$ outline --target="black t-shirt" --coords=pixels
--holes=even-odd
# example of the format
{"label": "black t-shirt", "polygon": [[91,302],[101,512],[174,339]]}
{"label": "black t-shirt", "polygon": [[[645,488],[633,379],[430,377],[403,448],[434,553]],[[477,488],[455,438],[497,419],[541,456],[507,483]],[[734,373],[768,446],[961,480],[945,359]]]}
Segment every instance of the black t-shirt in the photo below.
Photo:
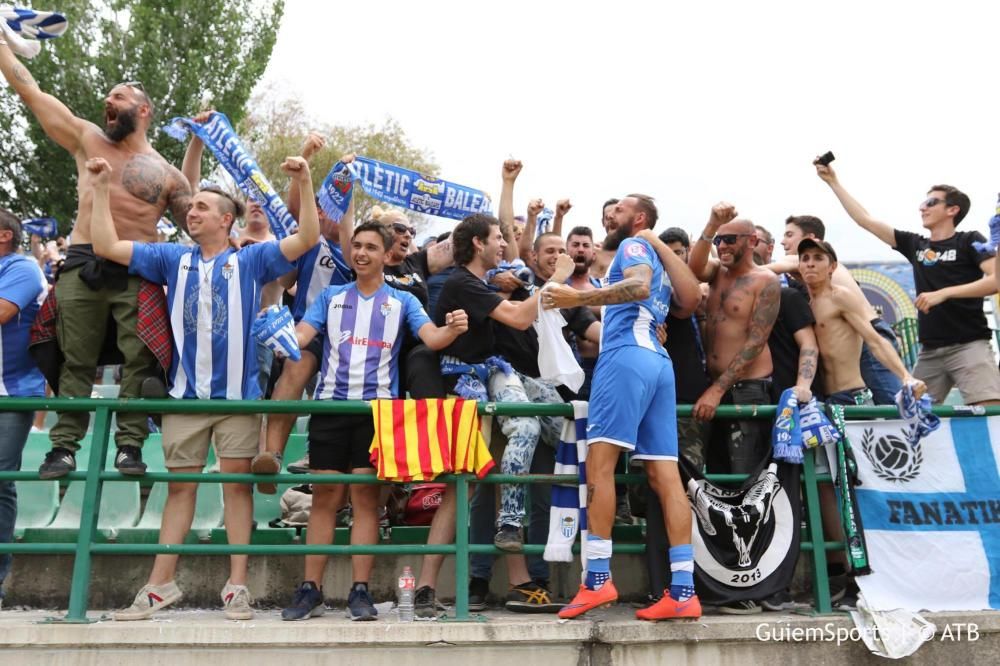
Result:
{"label": "black t-shirt", "polygon": [[[777,395],[796,384],[798,371],[799,347],[794,337],[795,332],[814,324],[815,320],[807,298],[798,288],[790,286],[781,288],[779,312],[768,340],[768,345],[771,353],[773,366],[773,387]],[[813,386],[818,386],[814,377]],[[817,357],[816,361],[817,367],[820,361]]]}
{"label": "black t-shirt", "polygon": [[390,286],[413,294],[420,302],[422,306],[426,309],[428,305],[428,295],[427,280],[430,274],[426,249],[416,253],[408,255],[400,264],[393,266],[384,266],[385,281]]}
{"label": "black t-shirt", "polygon": [[491,291],[483,281],[463,266],[457,268],[444,284],[433,317],[437,326],[444,326],[446,314],[457,309],[462,309],[467,313],[469,321],[469,329],[439,353],[456,357],[466,363],[480,363],[497,353],[492,323],[489,315],[504,300],[495,292]]}
{"label": "black t-shirt", "polygon": [[[979,263],[989,258],[989,254],[977,252],[972,246],[973,242],[985,242],[985,238],[978,232],[957,232],[946,240],[932,241],[926,237],[895,228],[895,248],[913,267],[915,285],[917,294],[976,281],[984,276]],[[990,338],[990,332],[983,310],[983,298],[975,297],[948,300],[934,307],[926,314],[918,311],[918,335],[920,343],[928,349]]]}
{"label": "black t-shirt", "polygon": [[678,318],[669,313],[666,318],[667,336],[665,348],[673,363],[676,389],[676,400],[678,404],[695,404],[711,383],[703,363],[703,350],[700,346],[699,336],[696,332],[697,323],[694,317]]}

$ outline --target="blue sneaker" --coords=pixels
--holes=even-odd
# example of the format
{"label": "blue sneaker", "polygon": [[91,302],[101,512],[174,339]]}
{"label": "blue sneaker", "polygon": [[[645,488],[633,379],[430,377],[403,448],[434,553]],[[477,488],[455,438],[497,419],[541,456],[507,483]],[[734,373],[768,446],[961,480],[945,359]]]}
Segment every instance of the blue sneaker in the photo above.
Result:
{"label": "blue sneaker", "polygon": [[373,600],[368,591],[367,584],[359,583],[354,585],[349,594],[348,601],[348,617],[353,621],[372,621],[377,619],[377,610],[374,605]]}
{"label": "blue sneaker", "polygon": [[291,621],[302,620],[323,615],[325,610],[322,592],[312,581],[304,581],[295,592],[291,606],[282,610],[282,620]]}

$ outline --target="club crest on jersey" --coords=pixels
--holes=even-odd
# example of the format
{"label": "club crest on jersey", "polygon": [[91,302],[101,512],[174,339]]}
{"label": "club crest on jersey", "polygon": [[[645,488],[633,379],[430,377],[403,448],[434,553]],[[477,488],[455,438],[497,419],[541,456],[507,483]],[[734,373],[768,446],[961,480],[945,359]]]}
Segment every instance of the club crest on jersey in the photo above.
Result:
{"label": "club crest on jersey", "polygon": [[638,243],[632,243],[627,246],[625,250],[625,254],[630,257],[642,257],[646,256],[646,252],[645,248],[642,244]]}
{"label": "club crest on jersey", "polygon": [[228,280],[232,277],[234,269],[231,263],[228,262],[222,266],[221,273],[222,277],[226,280]]}
{"label": "club crest on jersey", "polygon": [[381,304],[380,308],[380,312],[383,317],[387,317],[391,314],[392,310],[392,304],[387,301]]}

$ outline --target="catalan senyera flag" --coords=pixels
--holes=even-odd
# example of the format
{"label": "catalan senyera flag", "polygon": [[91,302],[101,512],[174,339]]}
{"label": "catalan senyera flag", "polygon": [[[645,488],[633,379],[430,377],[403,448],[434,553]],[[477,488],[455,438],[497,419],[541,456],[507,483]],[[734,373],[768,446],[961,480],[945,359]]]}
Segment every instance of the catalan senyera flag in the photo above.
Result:
{"label": "catalan senyera flag", "polygon": [[441,474],[473,472],[481,479],[495,465],[481,432],[476,401],[453,398],[418,400],[372,400],[372,407],[375,435],[370,448],[371,459],[379,479],[394,481],[429,481]]}

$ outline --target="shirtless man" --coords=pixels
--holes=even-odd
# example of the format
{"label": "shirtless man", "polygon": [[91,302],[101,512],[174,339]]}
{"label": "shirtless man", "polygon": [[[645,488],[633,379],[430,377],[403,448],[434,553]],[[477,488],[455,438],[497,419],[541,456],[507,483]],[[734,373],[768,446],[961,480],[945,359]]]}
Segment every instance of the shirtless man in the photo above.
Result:
{"label": "shirtless man", "polygon": [[833,276],[838,265],[836,254],[830,243],[809,237],[798,244],[799,270],[810,294],[810,303],[816,322],[815,328],[824,375],[826,402],[851,405],[874,404],[862,378],[859,360],[862,342],[866,342],[874,354],[903,384],[915,383],[920,394],[926,390],[926,385],[913,378],[890,343],[878,334],[864,313],[866,302],[863,296],[834,282]]}
{"label": "shirtless man", "polygon": [[[759,237],[751,220],[736,219],[737,212],[732,204],[720,203],[713,207],[709,221],[690,253],[689,266],[697,277],[710,285],[705,344],[707,370],[713,382],[694,405],[693,416],[701,421],[711,421],[719,403],[738,404],[772,404],[771,387],[772,362],[767,342],[778,313],[780,301],[780,282],[773,273],[753,263],[753,250]],[[712,453],[714,449],[717,466],[735,473],[748,473],[754,470],[770,445],[766,426],[760,421],[741,421],[727,420],[715,426],[709,454],[709,467],[713,466]],[[712,243],[718,247],[718,260],[709,256]],[[724,440],[728,451],[718,450]],[[719,454],[726,455],[727,461],[718,460]]]}
{"label": "shirtless man", "polygon": [[[797,250],[799,243],[806,238],[823,240],[825,236],[825,226],[819,218],[808,215],[788,216],[781,243],[786,256],[778,261],[768,264],[768,268],[779,274],[790,274],[795,280],[802,281],[798,269],[799,264]],[[871,390],[876,405],[895,405],[895,395],[901,387],[898,378],[872,354],[870,347],[863,343],[860,358],[862,377],[866,386]],[[895,334],[891,327],[881,318],[867,300],[859,286],[847,268],[838,264],[833,274],[832,283],[855,294],[859,299],[860,314],[873,325],[876,331],[898,351]]]}
{"label": "shirtless man", "polygon": [[[827,404],[874,406],[871,393],[863,382],[859,359],[863,341],[868,344],[877,359],[894,373],[903,384],[912,384],[917,398],[926,392],[926,384],[912,377],[891,344],[877,332],[864,313],[865,298],[856,291],[834,283],[833,276],[838,266],[835,250],[826,241],[808,237],[798,244],[799,269],[810,295],[810,304],[816,322],[814,328],[819,347]],[[826,540],[843,541],[840,512],[832,484],[823,482],[819,487],[822,519]],[[843,552],[832,554],[828,572],[831,577],[831,598],[836,601],[847,593],[856,594],[856,588],[845,579],[846,559]],[[816,473],[829,474],[834,453],[828,448],[825,455],[816,455]],[[841,604],[852,605],[846,598]]]}
{"label": "shirtless man", "polygon": [[[58,306],[57,340],[64,359],[59,376],[59,397],[89,397],[109,313],[117,322],[117,345],[124,357],[120,398],[139,398],[142,381],[156,375],[156,358],[136,334],[140,278],[127,275],[127,267],[110,262],[98,262],[91,245],[92,190],[83,187],[86,160],[101,157],[111,165],[110,209],[119,239],[156,243],[158,221],[168,207],[175,221],[183,227],[191,199],[191,190],[180,171],[167,163],[150,145],[146,135],[153,116],[153,104],[138,81],[116,84],[105,97],[104,129],[75,115],[60,101],[42,90],[0,37],[0,72],[34,115],[49,138],[67,150],[75,160],[78,171],[78,218],[72,233],[73,242],[55,288]],[[90,415],[85,412],[61,413],[50,434],[53,447],[40,468],[41,479],[57,478],[75,470],[75,454],[86,431]],[[144,474],[140,448],[148,434],[146,413],[118,413],[115,466],[124,474]]]}

